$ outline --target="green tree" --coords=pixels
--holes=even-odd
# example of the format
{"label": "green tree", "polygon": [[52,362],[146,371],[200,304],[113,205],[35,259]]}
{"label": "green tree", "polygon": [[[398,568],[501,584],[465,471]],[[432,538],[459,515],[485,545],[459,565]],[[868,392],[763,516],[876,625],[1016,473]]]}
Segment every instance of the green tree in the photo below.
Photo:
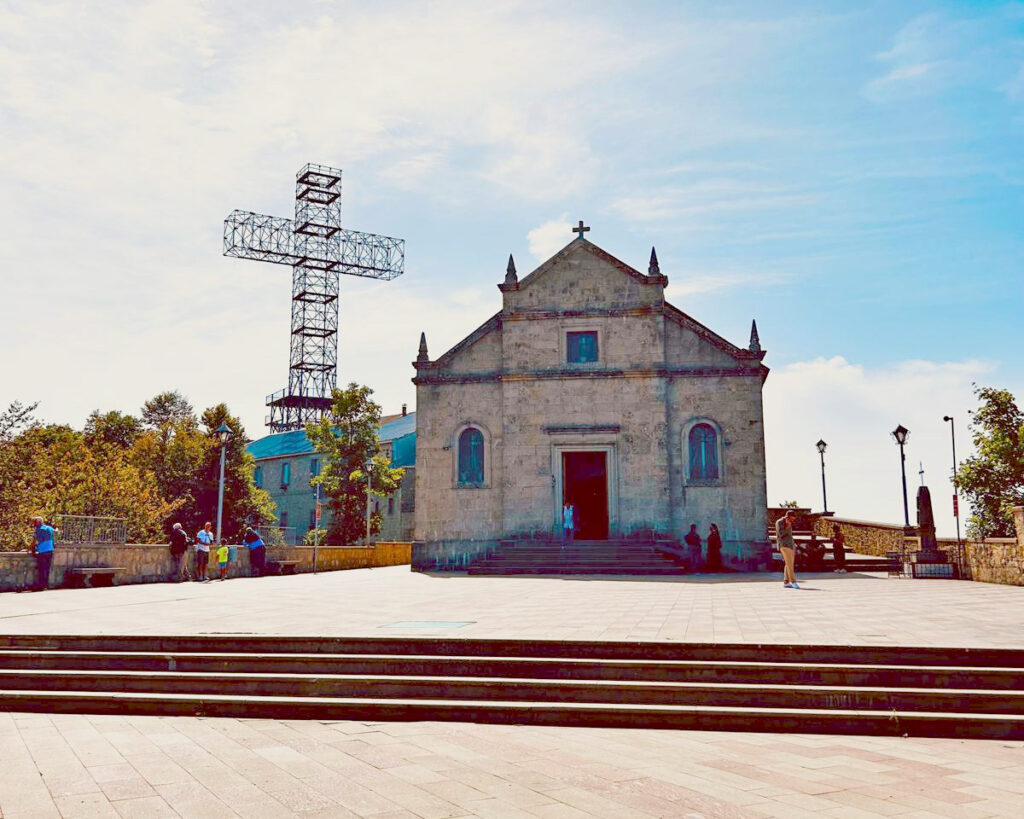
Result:
{"label": "green tree", "polygon": [[94,410],[87,419],[84,430],[86,441],[89,445],[102,444],[109,444],[125,448],[131,447],[142,433],[142,424],[138,419],[129,414],[124,414],[114,410],[104,413]]}
{"label": "green tree", "polygon": [[230,414],[227,406],[222,403],[203,411],[201,420],[209,445],[196,495],[198,509],[203,510],[204,520],[215,521],[219,485],[220,445],[217,430],[223,423],[232,431],[225,448],[225,481],[223,519],[223,529],[225,537],[239,536],[246,525],[256,526],[276,520],[275,506],[269,494],[254,484],[255,459],[246,452],[247,436],[239,418]]}
{"label": "green tree", "polygon": [[[321,421],[307,426],[307,435],[315,450],[323,456],[320,474],[310,482],[323,486],[331,513],[327,537],[328,544],[349,545],[366,535],[367,496],[384,497],[398,489],[404,474],[404,469],[390,467],[387,457],[380,454],[378,433],[382,408],[371,398],[373,391],[369,388],[352,383],[345,389],[334,389],[330,410]],[[382,516],[375,511],[371,516],[371,533],[379,532]]]}
{"label": "green tree", "polygon": [[1024,416],[1010,391],[975,385],[975,393],[980,403],[979,408],[971,412],[971,430],[975,454],[961,463],[956,473],[958,488],[967,499],[973,511],[966,529],[970,537],[1013,537],[1012,507],[1024,504]]}
{"label": "green tree", "polygon": [[164,501],[152,473],[140,469],[132,462],[130,451],[119,445],[101,442],[88,443],[85,434],[64,425],[33,425],[6,443],[4,448],[11,456],[4,482],[0,536],[7,548],[23,548],[31,541],[28,517],[39,514],[52,522],[60,515],[112,516],[126,519],[128,539],[134,542],[150,542],[163,540],[162,523],[175,510],[175,504]]}

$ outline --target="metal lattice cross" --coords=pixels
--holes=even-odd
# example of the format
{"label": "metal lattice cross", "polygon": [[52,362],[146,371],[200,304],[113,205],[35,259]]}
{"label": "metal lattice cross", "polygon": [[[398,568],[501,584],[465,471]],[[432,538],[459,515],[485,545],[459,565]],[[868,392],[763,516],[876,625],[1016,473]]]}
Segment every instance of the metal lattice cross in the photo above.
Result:
{"label": "metal lattice cross", "polygon": [[272,433],[303,428],[306,423],[320,419],[329,406],[337,378],[338,300],[341,274],[387,280],[400,276],[404,269],[404,240],[341,228],[341,169],[308,163],[296,176],[294,219],[282,218],[236,210],[224,222],[224,255],[293,266],[289,386],[266,397],[271,411],[266,421]]}

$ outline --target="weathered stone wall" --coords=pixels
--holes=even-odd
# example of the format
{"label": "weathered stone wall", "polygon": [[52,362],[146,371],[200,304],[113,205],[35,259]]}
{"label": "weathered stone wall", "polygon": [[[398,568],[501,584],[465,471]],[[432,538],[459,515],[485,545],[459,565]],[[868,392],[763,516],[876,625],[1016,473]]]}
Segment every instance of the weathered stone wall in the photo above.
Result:
{"label": "weathered stone wall", "polygon": [[965,549],[973,580],[1019,586],[1024,585],[1024,507],[1014,507],[1013,514],[1016,533],[1015,538],[989,538],[979,542],[968,542]]}
{"label": "weathered stone wall", "polygon": [[988,538],[980,542],[967,541],[966,546],[967,559],[971,572],[971,578],[976,581],[1024,586],[1024,547],[1017,538]]}
{"label": "weathered stone wall", "polygon": [[[65,585],[67,569],[78,567],[118,567],[122,569],[114,581],[118,585],[165,581],[173,574],[174,566],[166,544],[85,544],[70,546],[57,544],[50,579],[51,586]],[[409,564],[411,559],[411,544],[407,542],[381,542],[367,548],[355,547],[323,547],[318,550],[317,565],[319,571],[325,571]],[[28,588],[35,584],[36,563],[33,555],[26,552],[0,552],[0,591],[12,591]],[[309,547],[269,547],[267,560],[300,559],[297,572],[311,572],[313,568],[313,549]],[[238,546],[236,561],[229,565],[229,577],[244,577],[250,574],[248,550]],[[211,578],[220,574],[215,558],[208,569]]]}

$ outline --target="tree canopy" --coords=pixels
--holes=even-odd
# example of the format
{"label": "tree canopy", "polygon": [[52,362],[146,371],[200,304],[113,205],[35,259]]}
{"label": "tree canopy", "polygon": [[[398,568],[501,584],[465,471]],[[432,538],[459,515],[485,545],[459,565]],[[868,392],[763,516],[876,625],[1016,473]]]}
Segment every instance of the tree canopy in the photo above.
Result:
{"label": "tree canopy", "polygon": [[146,402],[138,417],[116,411],[93,411],[80,431],[65,425],[43,425],[34,416],[35,405],[13,404],[0,414],[0,549],[22,548],[32,539],[27,520],[36,513],[51,521],[58,515],[120,516],[127,520],[128,537],[131,542],[163,542],[172,523],[181,522],[187,531],[195,531],[207,520],[215,520],[219,474],[220,443],[214,431],[225,422],[234,432],[226,447],[224,534],[229,537],[245,526],[273,521],[275,508],[268,494],[253,484],[254,460],[245,451],[246,431],[223,403],[208,409],[198,419],[188,401],[176,392],[165,392]]}
{"label": "tree canopy", "polygon": [[[331,515],[326,539],[329,544],[344,545],[353,543],[366,535],[367,496],[384,497],[397,490],[404,475],[404,469],[390,467],[388,458],[380,452],[379,431],[382,409],[372,398],[373,391],[367,387],[351,383],[347,388],[333,390],[331,409],[321,421],[307,426],[307,436],[317,452],[324,456],[320,472],[310,483],[322,486],[327,496]],[[373,510],[371,514],[371,533],[379,533],[382,520],[380,513]]]}
{"label": "tree canopy", "polygon": [[1024,416],[1010,391],[987,387],[974,387],[980,403],[979,408],[971,412],[971,430],[975,454],[960,463],[956,475],[959,491],[967,498],[972,510],[967,529],[969,537],[1013,537],[1012,506],[1024,505]]}

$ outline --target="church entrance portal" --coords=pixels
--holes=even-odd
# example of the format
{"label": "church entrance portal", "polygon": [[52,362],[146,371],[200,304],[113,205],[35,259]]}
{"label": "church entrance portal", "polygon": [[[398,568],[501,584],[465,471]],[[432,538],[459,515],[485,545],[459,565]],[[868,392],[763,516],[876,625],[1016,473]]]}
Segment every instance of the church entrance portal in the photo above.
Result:
{"label": "church entrance portal", "polygon": [[607,453],[602,451],[562,452],[563,502],[567,501],[575,507],[576,538],[587,540],[605,539],[608,535],[609,527],[607,459]]}

